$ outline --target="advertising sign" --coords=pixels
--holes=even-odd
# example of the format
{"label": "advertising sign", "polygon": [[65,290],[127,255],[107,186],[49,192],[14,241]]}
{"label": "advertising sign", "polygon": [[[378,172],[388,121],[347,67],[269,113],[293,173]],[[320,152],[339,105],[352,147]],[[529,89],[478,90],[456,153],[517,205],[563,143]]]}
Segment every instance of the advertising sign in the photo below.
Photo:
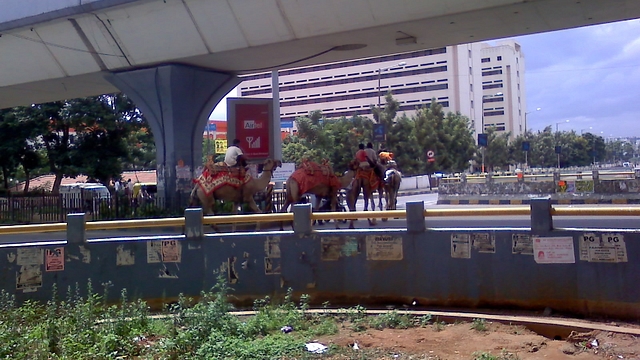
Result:
{"label": "advertising sign", "polygon": [[259,160],[263,160],[273,156],[273,146],[272,142],[273,136],[272,105],[272,99],[248,99],[228,98],[228,139],[232,139],[236,138],[240,140],[240,146],[248,161]]}
{"label": "advertising sign", "polygon": [[275,169],[273,172],[271,181],[275,181],[274,182],[278,181],[284,182],[292,175],[295,170],[295,163],[283,163],[281,167]]}
{"label": "advertising sign", "polygon": [[216,139],[215,142],[215,154],[225,154],[226,152],[227,147],[228,147],[226,139]]}

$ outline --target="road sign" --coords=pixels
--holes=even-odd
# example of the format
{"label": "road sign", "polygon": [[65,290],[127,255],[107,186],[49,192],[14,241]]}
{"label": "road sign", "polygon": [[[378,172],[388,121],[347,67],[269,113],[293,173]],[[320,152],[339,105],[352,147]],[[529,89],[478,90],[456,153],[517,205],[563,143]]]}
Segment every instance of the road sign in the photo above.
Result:
{"label": "road sign", "polygon": [[373,140],[376,141],[385,141],[386,137],[384,125],[382,124],[374,124],[373,129]]}
{"label": "road sign", "polygon": [[435,152],[432,150],[428,150],[427,153],[427,161],[430,162],[434,162],[435,160]]}
{"label": "road sign", "polygon": [[483,133],[484,134],[478,134],[478,145],[482,147],[486,147],[488,144],[488,135]]}
{"label": "road sign", "polygon": [[561,146],[555,146],[555,153],[557,154],[561,154],[562,148]]}
{"label": "road sign", "polygon": [[522,141],[522,150],[525,151],[529,151],[530,149],[530,143],[528,141],[524,141],[523,143]]}

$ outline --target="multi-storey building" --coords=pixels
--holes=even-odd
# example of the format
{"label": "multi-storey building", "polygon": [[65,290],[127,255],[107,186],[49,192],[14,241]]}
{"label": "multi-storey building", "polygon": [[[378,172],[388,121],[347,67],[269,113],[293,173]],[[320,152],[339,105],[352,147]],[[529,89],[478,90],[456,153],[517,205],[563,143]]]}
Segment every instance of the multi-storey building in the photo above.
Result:
{"label": "multi-storey building", "polygon": [[[524,61],[519,45],[512,41],[495,46],[479,43],[467,44],[326,64],[283,70],[278,72],[281,121],[288,126],[296,117],[305,116],[312,111],[320,110],[327,118],[358,115],[372,117],[371,107],[380,104],[384,105],[384,97],[390,91],[400,104],[400,110],[408,115],[415,113],[415,109],[436,99],[443,106],[445,111],[459,112],[471,119],[476,133],[482,132],[483,126],[495,126],[498,131],[511,131],[514,136],[524,131],[524,77]],[[239,87],[239,97],[269,97],[272,93],[271,72],[246,76]]]}

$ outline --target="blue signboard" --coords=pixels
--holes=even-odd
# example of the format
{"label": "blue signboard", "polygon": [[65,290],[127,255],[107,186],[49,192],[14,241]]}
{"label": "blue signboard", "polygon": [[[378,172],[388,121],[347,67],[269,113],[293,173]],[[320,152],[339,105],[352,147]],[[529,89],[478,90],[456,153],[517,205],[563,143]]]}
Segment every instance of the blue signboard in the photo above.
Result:
{"label": "blue signboard", "polygon": [[385,129],[383,124],[374,124],[373,129],[373,140],[376,141],[385,141]]}
{"label": "blue signboard", "polygon": [[280,126],[282,128],[293,128],[293,121],[281,121]]}
{"label": "blue signboard", "polygon": [[210,123],[209,122],[207,131],[211,132],[215,132],[217,129],[217,127],[215,123]]}

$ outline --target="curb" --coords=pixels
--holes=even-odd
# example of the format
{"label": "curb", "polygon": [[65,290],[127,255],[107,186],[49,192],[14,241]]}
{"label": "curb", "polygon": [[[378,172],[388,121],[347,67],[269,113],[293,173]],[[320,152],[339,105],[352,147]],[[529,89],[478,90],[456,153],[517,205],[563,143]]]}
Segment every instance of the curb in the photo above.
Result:
{"label": "curb", "polygon": [[[437,204],[440,205],[529,205],[531,201],[527,199],[458,199],[448,200],[438,199]],[[550,200],[552,205],[574,205],[597,204],[640,204],[640,199],[622,199],[554,199]]]}

